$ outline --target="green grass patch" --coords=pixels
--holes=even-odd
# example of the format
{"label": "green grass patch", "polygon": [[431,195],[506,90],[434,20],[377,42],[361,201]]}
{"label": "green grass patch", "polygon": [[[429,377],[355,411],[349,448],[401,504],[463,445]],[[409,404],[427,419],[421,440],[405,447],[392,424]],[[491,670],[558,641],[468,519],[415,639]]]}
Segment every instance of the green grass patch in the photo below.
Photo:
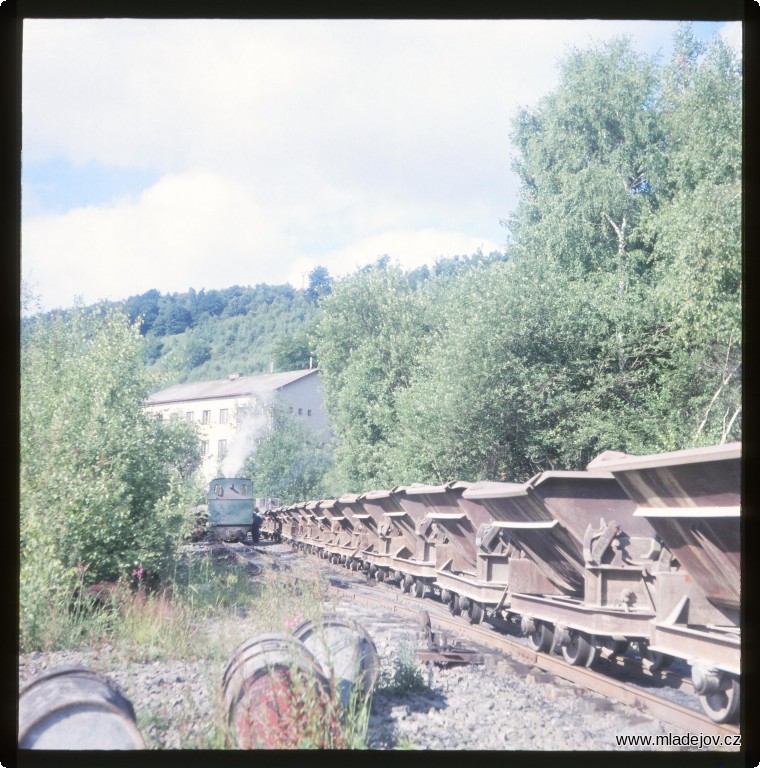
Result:
{"label": "green grass patch", "polygon": [[417,662],[413,644],[408,641],[403,641],[400,645],[395,659],[392,673],[382,672],[376,689],[392,697],[402,697],[409,694],[422,693],[430,690],[424,675]]}
{"label": "green grass patch", "polygon": [[[91,600],[71,600],[71,593],[59,590],[47,606],[47,622],[38,621],[21,651],[41,650],[45,652],[109,648],[106,654],[94,656],[93,666],[106,674],[116,666],[129,669],[131,664],[167,661],[202,662],[204,687],[214,699],[214,711],[199,723],[193,701],[133,700],[140,728],[150,748],[218,749],[235,746],[226,729],[226,716],[220,698],[222,673],[237,646],[249,638],[267,632],[290,632],[305,619],[321,620],[326,587],[317,577],[297,578],[286,571],[253,568],[218,553],[188,552],[179,558],[163,593],[133,595],[125,584],[114,587],[104,605],[95,606]],[[276,748],[362,749],[366,743],[369,702],[352,695],[350,704],[343,708],[337,692],[315,697],[304,687],[292,716],[300,734],[295,744],[289,736]],[[180,731],[180,744],[168,743],[170,732]]]}

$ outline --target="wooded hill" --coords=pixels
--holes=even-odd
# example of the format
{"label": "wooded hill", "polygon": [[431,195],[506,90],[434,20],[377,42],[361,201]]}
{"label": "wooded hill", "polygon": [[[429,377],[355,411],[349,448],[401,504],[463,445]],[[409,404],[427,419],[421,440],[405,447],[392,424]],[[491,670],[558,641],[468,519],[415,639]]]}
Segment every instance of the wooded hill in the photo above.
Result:
{"label": "wooded hill", "polygon": [[131,320],[142,318],[141,332],[145,338],[145,361],[171,383],[224,378],[233,371],[248,375],[267,372],[273,363],[276,370],[301,369],[309,366],[309,345],[306,332],[313,326],[318,296],[315,290],[297,290],[288,285],[275,286],[260,283],[254,287],[234,286],[224,289],[161,295],[155,290],[127,300],[125,306]]}
{"label": "wooded hill", "polygon": [[[131,323],[137,324],[144,340],[143,357],[145,363],[167,386],[178,383],[223,378],[233,372],[249,375],[274,371],[295,370],[317,366],[316,325],[319,301],[331,292],[334,281],[325,267],[317,266],[310,274],[307,289],[296,289],[289,285],[258,284],[254,287],[235,285],[228,288],[167,293],[152,289],[121,302],[108,302],[84,307],[85,313],[102,312],[105,307],[122,308]],[[415,287],[431,277],[460,274],[473,266],[506,259],[505,255],[497,252],[487,255],[442,257],[431,267],[423,266],[408,273],[409,284]],[[39,321],[49,319],[54,314],[67,315],[67,310],[40,314],[22,321],[25,334]],[[371,269],[390,264],[387,256],[358,272],[365,273]]]}

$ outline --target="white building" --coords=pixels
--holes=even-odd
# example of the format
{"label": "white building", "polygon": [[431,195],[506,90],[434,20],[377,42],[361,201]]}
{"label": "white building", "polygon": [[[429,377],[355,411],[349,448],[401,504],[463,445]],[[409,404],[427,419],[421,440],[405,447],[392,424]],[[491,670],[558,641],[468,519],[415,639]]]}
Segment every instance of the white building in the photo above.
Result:
{"label": "white building", "polygon": [[313,430],[327,434],[328,426],[323,407],[318,368],[296,371],[247,376],[232,373],[227,379],[179,384],[155,393],[148,398],[146,409],[162,418],[181,418],[198,425],[202,458],[201,472],[206,482],[220,475],[234,476],[241,471],[245,460],[255,449],[256,441],[263,437],[271,426],[271,406],[283,407]]}

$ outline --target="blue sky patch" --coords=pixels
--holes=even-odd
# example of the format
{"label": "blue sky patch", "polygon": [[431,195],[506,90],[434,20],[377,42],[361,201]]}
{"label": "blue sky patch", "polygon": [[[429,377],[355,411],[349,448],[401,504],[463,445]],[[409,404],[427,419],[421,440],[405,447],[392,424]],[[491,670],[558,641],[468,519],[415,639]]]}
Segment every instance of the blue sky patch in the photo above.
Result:
{"label": "blue sky patch", "polygon": [[59,156],[43,162],[27,164],[22,161],[22,201],[25,215],[38,215],[44,213],[63,213],[69,210],[88,206],[107,205],[121,198],[139,194],[160,179],[160,174],[155,171],[106,167],[94,162],[76,166]]}

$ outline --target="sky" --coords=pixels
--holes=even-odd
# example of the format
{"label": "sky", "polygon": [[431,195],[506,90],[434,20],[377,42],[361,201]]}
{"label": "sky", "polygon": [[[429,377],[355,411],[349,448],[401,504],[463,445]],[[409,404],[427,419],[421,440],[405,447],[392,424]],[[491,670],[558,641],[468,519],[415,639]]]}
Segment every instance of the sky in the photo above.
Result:
{"label": "sky", "polygon": [[[618,35],[628,35],[638,52],[668,60],[676,21],[501,21],[25,19],[23,27],[22,90],[22,279],[32,312],[127,298],[154,288],[166,293],[263,283],[307,286],[309,271],[322,264],[337,279],[386,254],[405,269],[432,263],[439,257],[504,250],[507,234],[502,222],[516,204],[517,178],[511,170],[510,124],[518,107],[532,107],[558,85],[558,60],[571,48],[583,48]],[[693,30],[703,40],[719,34],[739,53],[741,49],[741,24],[700,21]]]}

